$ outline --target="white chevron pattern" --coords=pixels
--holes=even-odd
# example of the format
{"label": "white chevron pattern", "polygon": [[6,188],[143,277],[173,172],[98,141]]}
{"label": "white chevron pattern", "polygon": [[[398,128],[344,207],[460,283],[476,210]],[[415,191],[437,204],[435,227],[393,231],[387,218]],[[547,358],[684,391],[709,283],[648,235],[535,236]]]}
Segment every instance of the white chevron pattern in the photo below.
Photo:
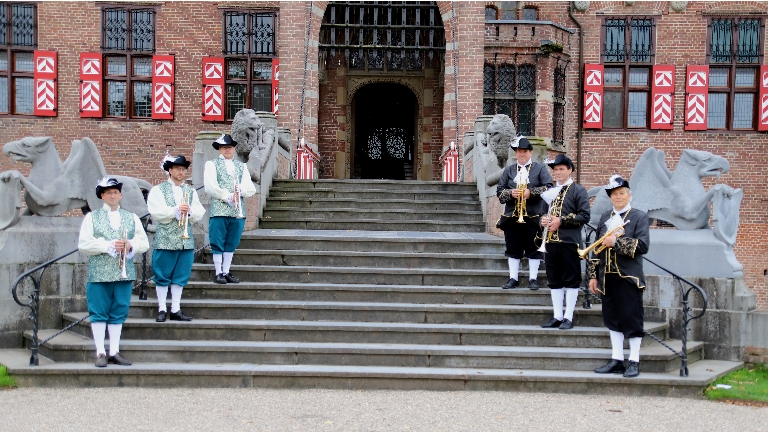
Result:
{"label": "white chevron pattern", "polygon": [[654,112],[653,121],[655,123],[660,123],[667,124],[671,123],[672,117],[672,99],[671,95],[665,94],[660,94],[655,96],[653,108]]}
{"label": "white chevron pattern", "polygon": [[173,73],[173,67],[171,62],[165,61],[157,61],[155,64],[155,77],[172,77]]}
{"label": "white chevron pattern", "polygon": [[84,81],[82,84],[82,103],[81,103],[83,111],[100,111],[100,83],[98,82]]}
{"label": "white chevron pattern", "polygon": [[170,114],[172,110],[171,84],[159,83],[155,85],[154,94],[154,109],[155,113],[162,114]]}
{"label": "white chevron pattern", "polygon": [[768,125],[768,94],[766,94],[762,96],[761,105],[761,114],[760,123],[763,125]]}
{"label": "white chevron pattern", "polygon": [[672,71],[660,71],[655,73],[655,86],[662,86],[667,87],[672,86]]}
{"label": "white chevron pattern", "polygon": [[82,74],[89,75],[101,75],[100,60],[96,59],[84,59],[82,67]]}
{"label": "white chevron pattern", "polygon": [[585,103],[585,122],[601,122],[601,94],[594,92],[587,92]]}
{"label": "white chevron pattern", "polygon": [[209,85],[205,87],[204,98],[205,105],[204,114],[207,115],[220,115],[222,112],[222,90],[221,86],[215,85]]}
{"label": "white chevron pattern", "polygon": [[54,86],[54,80],[37,80],[36,83],[36,98],[35,96],[36,109],[43,110],[53,110],[55,97]]}
{"label": "white chevron pattern", "polygon": [[588,70],[587,73],[586,81],[588,85],[602,85],[602,74],[600,70]]}
{"label": "white chevron pattern", "polygon": [[705,116],[705,95],[701,94],[693,94],[688,96],[687,102],[687,106],[686,121],[692,124],[703,124]]}
{"label": "white chevron pattern", "polygon": [[42,73],[54,73],[54,61],[52,57],[38,57],[36,64],[36,68],[37,72]]}
{"label": "white chevron pattern", "polygon": [[706,72],[690,72],[689,74],[688,85],[694,87],[707,87]]}
{"label": "white chevron pattern", "polygon": [[222,63],[207,63],[205,70],[205,78],[218,79],[222,77]]}

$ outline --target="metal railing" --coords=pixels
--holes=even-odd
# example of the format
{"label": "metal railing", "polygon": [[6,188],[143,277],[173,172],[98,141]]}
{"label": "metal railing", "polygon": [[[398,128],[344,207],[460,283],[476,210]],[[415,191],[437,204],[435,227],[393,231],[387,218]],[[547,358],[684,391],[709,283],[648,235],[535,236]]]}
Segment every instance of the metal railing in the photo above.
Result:
{"label": "metal railing", "polygon": [[[687,345],[689,326],[690,322],[703,316],[707,309],[708,299],[706,292],[698,285],[643,256],[643,260],[657,267],[674,278],[680,288],[682,311],[681,349],[680,353],[650,332],[644,330],[645,334],[672,352],[681,359],[680,377],[689,377]],[[692,291],[696,292],[701,296],[702,302],[701,312],[695,315],[692,314],[693,308],[690,304],[689,296]],[[589,240],[591,236],[596,236],[597,229],[590,224],[586,224],[585,227],[587,231],[587,244],[592,244]],[[588,296],[593,296],[587,288],[585,298],[585,305],[588,301]],[[688,289],[683,285],[684,283],[688,285]]]}
{"label": "metal railing", "polygon": [[[30,315],[28,318],[33,321],[33,336],[30,348],[31,352],[30,362],[30,366],[39,366],[39,347],[61,334],[79,324],[91,316],[87,315],[77,321],[72,323],[43,341],[39,341],[38,333],[39,327],[39,314],[41,286],[42,278],[46,269],[53,264],[79,251],[79,247],[64,254],[50,260],[22,274],[16,278],[12,286],[12,295],[17,304],[21,306],[30,308]],[[137,285],[132,288],[134,289],[139,288],[139,300],[147,300],[147,252],[144,251],[142,265],[142,281]],[[19,299],[17,291],[19,285],[26,277],[33,281],[33,291],[28,295],[29,301],[25,302]],[[150,219],[150,213],[140,216],[139,220],[143,220],[142,225],[145,230],[145,232]],[[195,250],[195,255],[202,250],[209,245],[204,245],[202,248]],[[205,186],[200,186],[195,189],[196,191],[201,189]],[[39,271],[37,278],[33,275]]]}

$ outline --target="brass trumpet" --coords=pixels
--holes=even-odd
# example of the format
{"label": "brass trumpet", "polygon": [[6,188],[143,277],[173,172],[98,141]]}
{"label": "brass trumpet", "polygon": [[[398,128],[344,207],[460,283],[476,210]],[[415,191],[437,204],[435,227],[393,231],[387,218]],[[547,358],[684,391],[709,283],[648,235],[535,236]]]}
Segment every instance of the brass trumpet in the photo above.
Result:
{"label": "brass trumpet", "polygon": [[[181,239],[186,239],[190,238],[188,232],[189,210],[183,214],[181,219],[178,222],[180,227],[182,227],[183,231],[181,235]],[[185,189],[182,196],[182,205],[184,204],[191,205],[191,198]]]}
{"label": "brass trumpet", "polygon": [[127,249],[125,246],[127,239],[127,229],[123,228],[122,231],[121,239],[123,243],[123,247],[120,252],[119,258],[121,262],[121,279],[126,279],[128,278],[126,270]]}
{"label": "brass trumpet", "polygon": [[517,223],[525,223],[524,216],[527,216],[527,209],[526,200],[524,196],[524,193],[528,185],[524,183],[516,185],[519,192],[519,196],[517,200],[516,209],[519,216],[518,217]]}
{"label": "brass trumpet", "polygon": [[233,184],[233,193],[237,195],[237,198],[235,204],[236,209],[237,207],[238,213],[237,218],[241,219],[245,217],[243,213],[242,208],[240,192],[240,187],[236,180]]}
{"label": "brass trumpet", "polygon": [[624,230],[623,227],[631,221],[627,221],[622,224],[616,227],[609,231],[599,239],[589,246],[584,249],[577,249],[577,253],[581,259],[586,259],[587,255],[594,249],[594,253],[598,254],[608,247],[608,246],[602,244],[606,237],[615,234],[617,238],[624,234]]}

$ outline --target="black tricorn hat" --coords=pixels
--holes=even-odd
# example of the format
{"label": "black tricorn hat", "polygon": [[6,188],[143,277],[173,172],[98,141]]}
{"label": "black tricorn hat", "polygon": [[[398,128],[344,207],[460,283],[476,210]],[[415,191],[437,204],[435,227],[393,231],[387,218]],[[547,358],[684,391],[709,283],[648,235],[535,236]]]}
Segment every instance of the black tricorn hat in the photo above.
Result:
{"label": "black tricorn hat", "polygon": [[114,188],[121,192],[122,188],[122,183],[118,182],[116,178],[105,177],[98,182],[96,188],[96,194],[97,198],[101,199],[102,194],[106,189]]}
{"label": "black tricorn hat", "polygon": [[235,141],[233,139],[229,134],[221,134],[223,135],[212,143],[213,148],[218,150],[220,146],[236,146],[238,143]]}
{"label": "black tricorn hat", "polygon": [[609,179],[608,187],[605,189],[608,196],[611,196],[612,191],[619,188],[623,187],[630,188],[629,182],[621,177],[620,175],[616,174]]}
{"label": "black tricorn hat", "polygon": [[520,149],[521,150],[533,150],[533,148],[531,144],[527,138],[522,136],[520,136],[512,141],[510,145],[510,147],[514,148],[516,150]]}
{"label": "black tricorn hat", "polygon": [[549,167],[555,169],[553,168],[557,165],[565,165],[571,169],[572,170],[576,169],[572,161],[572,160],[563,154],[558,154],[553,162],[547,163]]}
{"label": "black tricorn hat", "polygon": [[175,156],[166,155],[163,160],[162,167],[163,170],[168,171],[173,166],[178,165],[183,166],[188,169],[191,164],[191,162],[187,160],[183,155],[179,155]]}

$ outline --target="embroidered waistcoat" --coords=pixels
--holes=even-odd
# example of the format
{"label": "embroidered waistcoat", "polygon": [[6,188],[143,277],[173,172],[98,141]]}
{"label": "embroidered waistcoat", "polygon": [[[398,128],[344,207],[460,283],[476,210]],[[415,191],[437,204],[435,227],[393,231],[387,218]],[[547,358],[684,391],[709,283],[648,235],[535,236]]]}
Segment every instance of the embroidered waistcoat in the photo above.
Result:
{"label": "embroidered waistcoat", "polygon": [[[155,249],[168,250],[173,250],[194,249],[194,240],[192,234],[192,222],[187,223],[187,230],[188,240],[181,237],[183,233],[183,227],[179,226],[179,221],[175,219],[170,222],[165,224],[158,224],[155,236]],[[164,182],[159,185],[167,206],[172,207],[177,207],[173,193],[173,185],[169,182]],[[190,206],[194,195],[194,189],[189,185],[182,183],[182,192],[187,198],[187,202]]]}
{"label": "embroidered waistcoat", "polygon": [[[235,168],[235,177],[229,175],[226,169],[224,159],[216,157],[213,161],[216,170],[218,186],[232,192],[235,179],[240,180],[245,169],[245,164],[237,160],[233,160]],[[210,216],[213,217],[217,216],[238,217],[238,209],[229,205],[224,201],[212,198],[211,203]],[[246,211],[243,199],[241,195],[240,200],[240,204],[242,207],[242,212],[245,217]]]}
{"label": "embroidered waistcoat", "polygon": [[[135,270],[133,259],[126,259],[126,279],[121,279],[121,262],[119,257],[113,257],[106,253],[89,256],[88,275],[88,282],[111,282],[136,279]],[[104,209],[100,209],[92,212],[93,232],[94,237],[99,238],[103,238],[108,241],[120,240],[122,236],[121,230],[115,230],[110,226],[108,212]],[[127,228],[127,240],[133,240],[135,231],[135,223],[133,213],[126,211],[122,209],[118,209],[121,219],[121,227]]]}

